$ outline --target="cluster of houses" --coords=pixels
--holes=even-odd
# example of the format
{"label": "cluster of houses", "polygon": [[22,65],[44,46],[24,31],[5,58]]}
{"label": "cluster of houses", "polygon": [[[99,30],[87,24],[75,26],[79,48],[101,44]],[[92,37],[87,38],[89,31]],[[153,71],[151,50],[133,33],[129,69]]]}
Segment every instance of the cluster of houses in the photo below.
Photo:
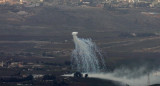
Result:
{"label": "cluster of houses", "polygon": [[44,66],[44,65],[32,63],[16,62],[12,62],[6,61],[7,62],[2,61],[1,63],[0,61],[0,68],[16,68],[14,67],[19,68],[43,68]]}
{"label": "cluster of houses", "polygon": [[39,2],[37,1],[42,2],[44,1],[42,0],[0,0],[0,4],[6,3],[13,4],[22,4],[30,2]]}
{"label": "cluster of houses", "polygon": [[33,7],[40,6],[43,2],[43,0],[0,0],[0,4],[4,4],[13,5],[24,5],[26,7]]}
{"label": "cluster of houses", "polygon": [[110,7],[117,7],[121,8],[134,7],[160,7],[160,0],[106,0],[106,3],[104,3],[110,5]]}
{"label": "cluster of houses", "polygon": [[0,0],[0,4],[6,4],[7,3],[12,5],[15,4],[23,4],[23,0]]}
{"label": "cluster of houses", "polygon": [[126,5],[130,5],[131,3],[132,7],[144,6],[145,7],[155,7],[159,6],[160,0],[0,0],[0,4],[5,4],[7,3],[13,5],[13,4],[17,4],[26,5],[30,7],[40,6],[40,4],[51,5],[51,6],[56,5],[63,5],[78,6],[90,6],[99,7],[103,7],[105,3],[106,4],[107,3],[108,5],[108,3],[112,5],[114,7],[126,7]]}

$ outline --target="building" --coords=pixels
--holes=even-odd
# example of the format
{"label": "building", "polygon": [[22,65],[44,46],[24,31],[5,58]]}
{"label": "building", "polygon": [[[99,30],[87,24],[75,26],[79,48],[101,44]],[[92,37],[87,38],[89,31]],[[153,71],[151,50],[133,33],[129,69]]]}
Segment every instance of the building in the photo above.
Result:
{"label": "building", "polygon": [[0,0],[0,4],[5,3],[7,1],[5,0]]}
{"label": "building", "polygon": [[40,2],[44,2],[44,0],[40,0]]}
{"label": "building", "polygon": [[21,1],[18,3],[23,4],[23,0],[19,0]]}
{"label": "building", "polygon": [[23,67],[23,62],[12,62],[9,67]]}
{"label": "building", "polygon": [[0,67],[4,67],[4,65],[3,60],[0,64]]}
{"label": "building", "polygon": [[7,3],[13,5],[13,4],[17,4],[21,1],[17,0],[0,0],[0,4],[4,4]]}

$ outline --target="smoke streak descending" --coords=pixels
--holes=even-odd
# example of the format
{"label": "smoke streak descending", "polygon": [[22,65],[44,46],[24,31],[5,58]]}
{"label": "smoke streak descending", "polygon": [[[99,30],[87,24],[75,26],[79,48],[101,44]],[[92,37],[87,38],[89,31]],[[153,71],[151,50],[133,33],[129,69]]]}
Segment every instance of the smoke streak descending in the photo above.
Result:
{"label": "smoke streak descending", "polygon": [[102,56],[97,48],[97,47],[94,42],[93,43],[91,39],[87,39],[79,38],[77,36],[78,32],[72,32],[73,38],[75,44],[75,48],[72,53],[72,68],[77,71],[91,73],[100,72],[102,68],[103,69],[105,68],[105,64],[103,59]]}

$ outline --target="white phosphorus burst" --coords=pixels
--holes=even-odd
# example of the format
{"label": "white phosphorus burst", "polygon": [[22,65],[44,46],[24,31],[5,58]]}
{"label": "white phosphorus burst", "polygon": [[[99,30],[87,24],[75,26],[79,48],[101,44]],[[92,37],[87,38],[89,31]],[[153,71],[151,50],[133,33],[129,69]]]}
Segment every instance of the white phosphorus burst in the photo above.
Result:
{"label": "white phosphorus burst", "polygon": [[71,58],[72,65],[72,69],[73,69],[80,72],[85,72],[90,73],[99,72],[103,69],[105,68],[105,64],[101,54],[97,48],[96,44],[94,42],[93,43],[91,39],[87,39],[79,38],[77,36],[78,32],[72,32],[73,38],[75,44],[75,48],[72,53],[72,60]]}

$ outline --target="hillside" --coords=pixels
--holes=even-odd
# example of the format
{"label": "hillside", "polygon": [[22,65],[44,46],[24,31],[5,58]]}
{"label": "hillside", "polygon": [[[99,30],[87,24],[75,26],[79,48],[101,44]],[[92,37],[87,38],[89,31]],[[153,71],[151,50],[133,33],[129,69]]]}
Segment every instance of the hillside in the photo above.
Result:
{"label": "hillside", "polygon": [[[120,9],[116,9],[111,11],[106,10],[102,8],[98,8],[90,7],[86,8],[80,7],[68,7],[62,6],[56,7],[52,7],[25,8],[20,8],[14,7],[14,9],[10,7],[1,8],[0,21],[0,45],[1,51],[14,52],[16,53],[21,52],[30,52],[34,53],[38,55],[42,54],[44,52],[57,51],[62,51],[67,53],[66,57],[70,57],[71,51],[74,47],[72,40],[71,32],[75,31],[79,31],[79,37],[92,38],[98,45],[102,51],[102,52],[105,57],[108,64],[115,64],[117,67],[119,63],[120,64],[124,65],[134,59],[139,59],[139,63],[144,62],[144,57],[149,63],[151,58],[158,58],[152,60],[158,63],[159,62],[160,50],[159,43],[160,35],[160,29],[159,31],[160,23],[160,18],[159,9],[147,8]],[[157,14],[150,13],[152,12],[157,12]],[[14,45],[19,45],[18,48]],[[71,60],[68,58],[66,58],[66,60]],[[53,41],[55,43],[49,43]],[[28,47],[24,47],[26,44]],[[67,42],[63,41],[67,40]],[[16,51],[14,50],[16,47]]]}

